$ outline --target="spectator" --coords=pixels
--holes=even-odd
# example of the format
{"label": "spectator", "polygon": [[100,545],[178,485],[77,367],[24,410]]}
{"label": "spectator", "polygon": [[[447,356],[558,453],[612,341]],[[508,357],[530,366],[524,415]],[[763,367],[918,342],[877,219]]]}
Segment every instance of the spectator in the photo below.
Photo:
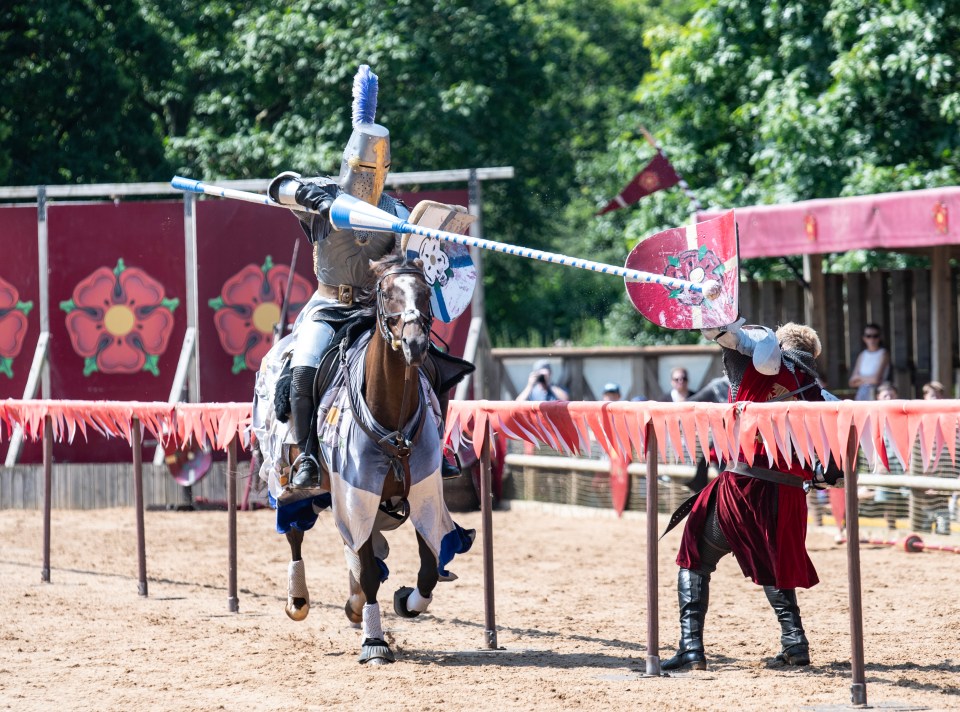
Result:
{"label": "spectator", "polygon": [[689,375],[687,369],[682,367],[678,367],[671,370],[671,390],[663,396],[662,401],[671,402],[685,402],[690,395],[689,382]]}
{"label": "spectator", "polygon": [[922,387],[922,395],[924,400],[932,400],[945,398],[945,390],[943,384],[938,381],[930,381]]}
{"label": "spectator", "polygon": [[[878,487],[874,491],[873,501],[881,506],[888,530],[896,530],[896,513],[898,500],[902,503],[903,495],[898,488]],[[877,387],[876,396],[878,401],[896,400],[899,396],[896,388],[891,382],[883,382]]]}
{"label": "spectator", "polygon": [[608,382],[603,389],[601,400],[607,402],[613,402],[620,401],[622,397],[620,386],[614,382]]}
{"label": "spectator", "polygon": [[889,382],[882,382],[876,389],[876,400],[893,400],[899,398],[897,389],[893,383]]}
{"label": "spectator", "polygon": [[855,400],[873,400],[877,398],[877,387],[888,377],[889,365],[889,355],[883,344],[880,326],[874,323],[869,323],[864,329],[862,338],[866,348],[858,354],[849,379],[849,386],[856,389]]}
{"label": "spectator", "polygon": [[517,401],[569,401],[569,395],[566,390],[552,383],[552,370],[550,362],[544,358],[536,362],[528,378],[528,382],[515,399]]}

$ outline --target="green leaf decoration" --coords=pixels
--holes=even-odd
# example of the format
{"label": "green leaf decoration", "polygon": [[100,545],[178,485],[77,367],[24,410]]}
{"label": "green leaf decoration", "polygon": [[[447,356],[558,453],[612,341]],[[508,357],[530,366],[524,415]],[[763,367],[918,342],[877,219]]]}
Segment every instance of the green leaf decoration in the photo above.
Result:
{"label": "green leaf decoration", "polygon": [[13,377],[12,365],[13,359],[5,357],[0,357],[0,373],[1,373],[12,379]]}
{"label": "green leaf decoration", "polygon": [[722,264],[720,264],[715,267],[713,271],[714,275],[718,275],[723,276],[726,272],[726,267]]}
{"label": "green leaf decoration", "polygon": [[702,260],[704,258],[708,251],[706,245],[701,245],[698,250],[698,259]]}
{"label": "green leaf decoration", "polygon": [[218,297],[208,300],[208,305],[215,310],[218,310],[224,307],[224,301],[219,295]]}
{"label": "green leaf decoration", "polygon": [[25,316],[29,314],[33,307],[33,301],[23,302],[22,301],[17,303],[15,309],[22,312]]}
{"label": "green leaf decoration", "polygon": [[675,290],[670,291],[669,298],[673,299],[674,298],[678,298],[681,293],[683,292],[683,288],[679,288]]}
{"label": "green leaf decoration", "polygon": [[267,255],[265,259],[264,263],[261,267],[261,270],[266,273],[273,268],[274,264],[273,260],[271,255]]}
{"label": "green leaf decoration", "polygon": [[668,264],[671,266],[675,267],[679,267],[679,261],[677,257],[676,256],[672,256],[668,258]]}
{"label": "green leaf decoration", "polygon": [[161,304],[172,312],[176,309],[179,304],[179,298],[172,298],[168,299],[166,298],[161,301]]}
{"label": "green leaf decoration", "polygon": [[155,376],[159,376],[158,361],[160,355],[152,354],[147,354],[146,360],[142,370],[152,373]]}
{"label": "green leaf decoration", "polygon": [[113,271],[116,276],[119,276],[126,268],[123,258],[119,258],[117,264],[117,265]]}
{"label": "green leaf decoration", "polygon": [[96,359],[93,357],[86,357],[84,364],[83,374],[85,377],[99,371],[96,363]]}
{"label": "green leaf decoration", "polygon": [[235,355],[234,360],[231,371],[235,375],[247,369],[244,355]]}
{"label": "green leaf decoration", "polygon": [[61,301],[59,306],[61,310],[66,311],[64,312],[69,313],[76,308],[75,302],[71,299],[72,300]]}

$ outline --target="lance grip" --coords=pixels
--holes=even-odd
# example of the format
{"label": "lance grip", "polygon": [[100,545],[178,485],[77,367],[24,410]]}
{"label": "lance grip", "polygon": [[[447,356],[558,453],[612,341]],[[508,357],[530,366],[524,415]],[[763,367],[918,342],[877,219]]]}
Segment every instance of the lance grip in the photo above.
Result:
{"label": "lance grip", "polygon": [[170,182],[173,188],[187,192],[198,193],[204,193],[203,185],[200,181],[180,176],[174,176]]}

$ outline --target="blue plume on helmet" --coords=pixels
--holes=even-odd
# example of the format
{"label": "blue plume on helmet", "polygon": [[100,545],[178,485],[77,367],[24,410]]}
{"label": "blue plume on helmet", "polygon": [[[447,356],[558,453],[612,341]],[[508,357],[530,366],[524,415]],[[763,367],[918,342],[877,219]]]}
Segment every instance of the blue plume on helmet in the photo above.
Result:
{"label": "blue plume on helmet", "polygon": [[378,84],[378,78],[366,64],[360,66],[354,79],[353,92],[353,106],[352,123],[354,128],[361,124],[368,124],[375,123],[375,117],[377,104]]}

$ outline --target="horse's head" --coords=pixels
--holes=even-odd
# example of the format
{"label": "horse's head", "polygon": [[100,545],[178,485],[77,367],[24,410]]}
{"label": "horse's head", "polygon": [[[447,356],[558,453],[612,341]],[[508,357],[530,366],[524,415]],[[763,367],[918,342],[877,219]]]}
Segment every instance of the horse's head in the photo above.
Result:
{"label": "horse's head", "polygon": [[396,350],[402,349],[406,363],[410,366],[419,366],[426,355],[433,318],[431,306],[431,290],[425,278],[421,260],[408,261],[398,255],[392,255],[377,261],[371,261],[371,268],[376,276],[376,299],[378,328],[382,336]]}

